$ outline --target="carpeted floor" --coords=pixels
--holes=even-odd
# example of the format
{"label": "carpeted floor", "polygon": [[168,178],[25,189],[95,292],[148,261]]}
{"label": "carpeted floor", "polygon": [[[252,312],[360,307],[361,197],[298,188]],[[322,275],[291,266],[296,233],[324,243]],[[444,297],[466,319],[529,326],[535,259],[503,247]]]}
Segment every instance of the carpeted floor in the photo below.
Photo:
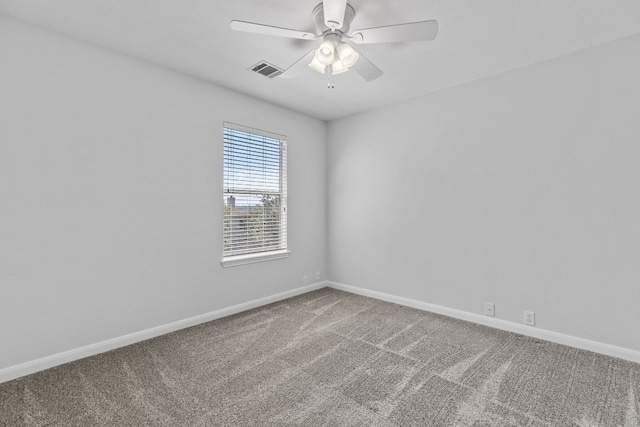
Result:
{"label": "carpeted floor", "polygon": [[640,365],[538,340],[327,288],[294,298],[11,381],[0,385],[0,426],[389,426],[640,426]]}

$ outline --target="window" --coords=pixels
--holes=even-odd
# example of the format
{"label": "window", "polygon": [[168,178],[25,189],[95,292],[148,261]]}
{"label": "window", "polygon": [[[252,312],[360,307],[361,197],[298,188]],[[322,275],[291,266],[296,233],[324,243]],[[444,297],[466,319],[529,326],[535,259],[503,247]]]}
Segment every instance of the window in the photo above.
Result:
{"label": "window", "polygon": [[223,199],[224,210],[223,231],[223,266],[229,266],[284,257],[288,256],[287,245],[287,199],[286,195],[287,183],[287,144],[284,136],[225,122],[223,133],[224,190]]}

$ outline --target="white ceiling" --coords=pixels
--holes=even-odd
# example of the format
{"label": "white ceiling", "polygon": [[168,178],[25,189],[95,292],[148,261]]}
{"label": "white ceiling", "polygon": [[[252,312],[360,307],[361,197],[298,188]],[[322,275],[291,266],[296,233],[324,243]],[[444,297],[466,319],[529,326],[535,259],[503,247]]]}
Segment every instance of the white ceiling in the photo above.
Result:
{"label": "white ceiling", "polygon": [[329,120],[396,102],[640,33],[640,0],[349,0],[356,11],[352,29],[434,19],[439,22],[439,34],[435,41],[357,46],[362,53],[386,73],[369,84],[353,71],[336,76],[334,90],[327,89],[325,77],[302,64],[295,78],[267,78],[246,70],[261,59],[286,69],[320,43],[231,31],[228,21],[235,19],[315,32],[310,13],[319,0],[0,0],[0,12],[36,24],[230,88],[325,120]]}

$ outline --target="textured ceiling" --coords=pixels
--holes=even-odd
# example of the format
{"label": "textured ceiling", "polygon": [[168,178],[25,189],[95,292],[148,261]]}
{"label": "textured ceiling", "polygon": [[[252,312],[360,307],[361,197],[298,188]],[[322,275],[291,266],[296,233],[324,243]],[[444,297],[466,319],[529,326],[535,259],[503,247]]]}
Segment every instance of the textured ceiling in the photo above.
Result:
{"label": "textured ceiling", "polygon": [[362,53],[385,72],[381,78],[368,83],[353,71],[336,76],[334,90],[327,89],[325,78],[305,65],[298,67],[296,77],[270,79],[246,70],[262,59],[286,69],[320,43],[231,31],[229,21],[233,19],[256,22],[313,32],[311,12],[319,0],[0,0],[0,12],[81,39],[152,62],[322,119],[329,120],[385,105],[640,33],[640,1],[636,0],[484,0],[349,0],[357,12],[351,29],[435,19],[439,22],[439,34],[435,41],[357,46]]}

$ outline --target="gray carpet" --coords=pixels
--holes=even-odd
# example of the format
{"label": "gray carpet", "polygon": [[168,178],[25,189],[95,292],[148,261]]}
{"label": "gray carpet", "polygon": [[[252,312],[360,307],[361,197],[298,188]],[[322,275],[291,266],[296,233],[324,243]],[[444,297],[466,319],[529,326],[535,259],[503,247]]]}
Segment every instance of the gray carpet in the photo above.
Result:
{"label": "gray carpet", "polygon": [[0,425],[5,426],[444,426],[640,426],[640,365],[485,327],[327,288],[294,298],[0,384]]}

